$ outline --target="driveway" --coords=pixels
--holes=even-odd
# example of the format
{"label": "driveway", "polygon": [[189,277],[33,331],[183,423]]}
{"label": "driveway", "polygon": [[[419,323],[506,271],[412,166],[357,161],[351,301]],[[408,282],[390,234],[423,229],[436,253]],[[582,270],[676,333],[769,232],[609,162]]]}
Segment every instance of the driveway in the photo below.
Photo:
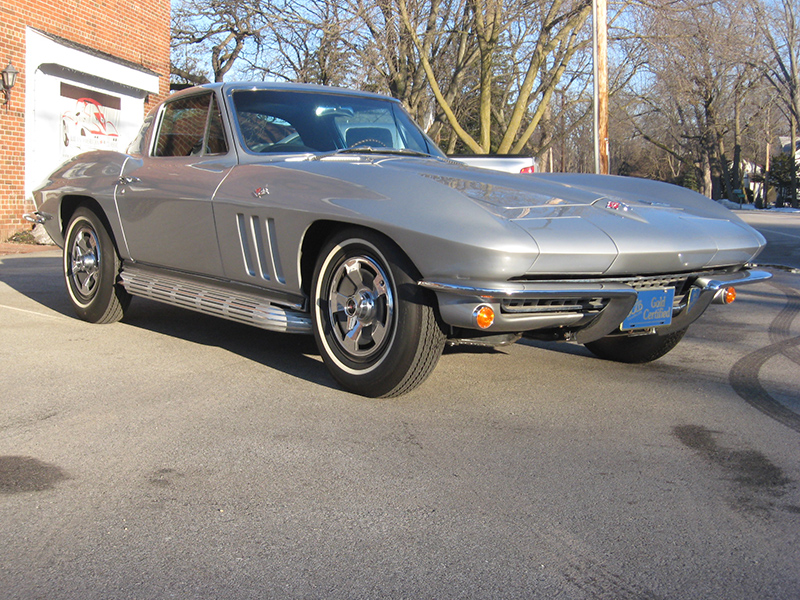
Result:
{"label": "driveway", "polygon": [[338,598],[780,599],[797,598],[800,587],[800,393],[800,275],[776,269],[774,280],[742,289],[732,307],[714,306],[672,353],[650,365],[622,365],[595,359],[580,346],[524,342],[499,350],[450,349],[426,384],[405,397],[372,401],[342,392],[325,371],[311,339],[264,332],[135,298],[125,322],[97,327],[72,317],[61,278],[59,253],[0,256],[0,597],[5,599]]}

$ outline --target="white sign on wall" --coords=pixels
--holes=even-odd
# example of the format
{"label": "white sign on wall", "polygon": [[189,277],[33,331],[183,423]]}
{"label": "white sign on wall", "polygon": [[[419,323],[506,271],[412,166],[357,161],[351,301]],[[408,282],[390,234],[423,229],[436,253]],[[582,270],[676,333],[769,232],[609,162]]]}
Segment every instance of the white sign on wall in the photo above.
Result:
{"label": "white sign on wall", "polygon": [[60,133],[62,156],[66,159],[88,150],[121,150],[119,130],[121,107],[120,97],[99,92],[64,82],[60,83],[61,123]]}
{"label": "white sign on wall", "polygon": [[31,28],[26,29],[26,68],[29,74],[26,92],[25,117],[25,177],[27,195],[64,161],[80,153],[92,150],[113,150],[124,152],[140,128],[144,115],[144,103],[148,95],[160,92],[158,74],[123,61],[118,62],[103,54]]}

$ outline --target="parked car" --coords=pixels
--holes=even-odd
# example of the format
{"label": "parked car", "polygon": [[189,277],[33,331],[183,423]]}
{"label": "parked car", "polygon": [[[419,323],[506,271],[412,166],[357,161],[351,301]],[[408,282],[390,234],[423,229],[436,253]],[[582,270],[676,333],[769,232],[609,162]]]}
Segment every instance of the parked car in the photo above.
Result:
{"label": "parked car", "polygon": [[460,155],[450,154],[449,158],[468,165],[475,167],[501,171],[509,173],[520,174],[532,174],[536,172],[536,162],[535,158],[529,156],[501,154],[487,155]]}
{"label": "parked car", "polygon": [[148,115],[140,134],[126,152],[94,151],[75,157],[56,170],[33,195],[38,209],[34,216],[64,250],[63,269],[69,298],[81,319],[104,324],[122,319],[132,296],[141,296],[275,331],[314,335],[324,363],[344,389],[373,397],[398,395],[417,387],[435,367],[445,343],[506,344],[525,336],[582,343],[599,357],[629,362],[652,361],[669,351],[712,302],[731,302],[734,285],[762,280],[770,274],[746,268],[766,243],[762,236],[721,206],[686,189],[641,179],[571,174],[515,175],[472,168],[446,158],[395,100],[378,95],[313,86],[270,83],[212,84],[174,94]]}

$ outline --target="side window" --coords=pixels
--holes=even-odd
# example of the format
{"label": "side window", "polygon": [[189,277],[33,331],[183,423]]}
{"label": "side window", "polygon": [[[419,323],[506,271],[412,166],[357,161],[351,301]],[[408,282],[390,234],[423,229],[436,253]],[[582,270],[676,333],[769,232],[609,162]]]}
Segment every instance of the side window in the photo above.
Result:
{"label": "side window", "polygon": [[195,156],[203,154],[219,154],[227,152],[227,144],[225,140],[220,111],[213,94],[210,92],[205,94],[186,97],[167,103],[164,108],[154,153],[157,157],[174,157]]}

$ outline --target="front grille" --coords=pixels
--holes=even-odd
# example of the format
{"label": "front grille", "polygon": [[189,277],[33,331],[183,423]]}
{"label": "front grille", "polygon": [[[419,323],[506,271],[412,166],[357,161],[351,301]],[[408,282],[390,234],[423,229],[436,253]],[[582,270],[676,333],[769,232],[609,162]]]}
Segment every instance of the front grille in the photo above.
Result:
{"label": "front grille", "polygon": [[[678,307],[684,304],[692,282],[696,279],[697,274],[677,274],[673,275],[635,276],[629,277],[545,280],[516,279],[515,281],[522,281],[540,284],[624,284],[638,291],[671,287],[675,288],[674,307]],[[501,306],[503,312],[510,313],[545,314],[562,313],[572,313],[597,314],[606,307],[610,300],[601,296],[590,296],[588,291],[586,297],[578,298],[573,297],[567,298],[525,299],[503,299]]]}
{"label": "front grille", "polygon": [[688,281],[689,277],[685,275],[677,275],[675,276],[654,276],[631,278],[630,280],[620,279],[613,280],[614,282],[625,283],[637,290],[642,290],[660,288],[674,287],[676,291],[676,295],[685,292],[686,285]]}
{"label": "front grille", "polygon": [[608,299],[604,298],[573,298],[557,299],[550,298],[546,299],[505,299],[502,301],[501,308],[503,312],[512,313],[553,313],[576,312],[587,313],[598,312],[604,308],[608,303]]}

